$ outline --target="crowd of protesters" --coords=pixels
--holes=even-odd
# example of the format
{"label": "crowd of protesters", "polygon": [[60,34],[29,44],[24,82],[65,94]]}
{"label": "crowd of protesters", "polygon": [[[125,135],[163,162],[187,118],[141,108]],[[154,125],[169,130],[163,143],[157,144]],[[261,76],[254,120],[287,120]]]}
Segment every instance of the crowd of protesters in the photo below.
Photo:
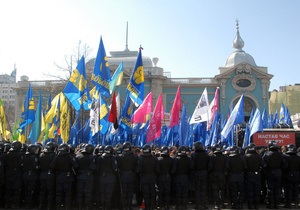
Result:
{"label": "crowd of protesters", "polygon": [[49,142],[45,145],[37,143],[27,145],[16,141],[11,143],[0,142],[0,208],[12,208],[67,209],[121,209],[128,210],[136,206],[144,205],[146,210],[175,208],[181,210],[191,205],[197,210],[206,209],[211,206],[216,209],[228,208],[237,209],[258,209],[262,204],[271,209],[276,209],[282,206],[289,208],[299,208],[300,151],[292,144],[279,148],[273,140],[265,147],[258,147],[252,143],[243,149],[236,146],[226,148],[217,144],[211,147],[206,148],[199,142],[195,142],[192,149],[185,146],[159,148],[153,145],[146,144],[142,147],[133,147],[129,141],[114,147],[109,145],[104,146],[87,144],[82,144],[75,148],[71,145]]}

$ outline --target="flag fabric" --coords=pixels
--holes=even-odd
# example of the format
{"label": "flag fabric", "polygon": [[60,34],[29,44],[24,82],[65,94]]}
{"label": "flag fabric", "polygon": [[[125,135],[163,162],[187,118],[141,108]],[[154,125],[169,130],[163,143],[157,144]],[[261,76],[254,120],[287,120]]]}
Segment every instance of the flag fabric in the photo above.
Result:
{"label": "flag fabric", "polygon": [[162,94],[160,94],[157,101],[156,105],[154,109],[152,117],[150,121],[148,131],[147,130],[146,142],[151,142],[155,139],[159,137],[161,133],[161,124],[162,120],[164,117],[164,109],[162,99]]}
{"label": "flag fabric", "polygon": [[91,80],[95,85],[99,87],[99,91],[102,92],[100,93],[106,97],[109,97],[110,95],[110,87],[109,87],[111,79],[110,75],[110,71],[108,61],[105,50],[102,38],[102,35],[100,38],[100,42],[96,58],[95,62],[94,69]]}
{"label": "flag fabric", "polygon": [[186,140],[188,125],[187,126],[186,111],[186,106],[184,103],[182,110],[180,122],[179,133],[179,144],[182,145],[186,145]]}
{"label": "flag fabric", "polygon": [[113,126],[115,130],[118,128],[117,110],[116,97],[115,92],[113,92],[112,100],[111,105],[108,121],[113,123]]}
{"label": "flag fabric", "polygon": [[249,125],[250,130],[249,137],[250,139],[251,137],[254,133],[255,133],[259,131],[262,131],[263,129],[263,125],[262,121],[261,114],[258,108],[256,108],[255,113],[254,111],[253,117],[250,124]]}
{"label": "flag fabric", "polygon": [[125,130],[130,130],[131,126],[132,107],[131,98],[130,100],[129,94],[127,94],[124,105],[123,106],[121,113],[120,120],[120,126]]}
{"label": "flag fabric", "polygon": [[2,136],[2,138],[6,139],[6,127],[7,129],[6,117],[4,109],[4,105],[2,100],[0,98],[0,133]]}
{"label": "flag fabric", "polygon": [[215,114],[218,111],[219,107],[219,87],[217,87],[215,93],[214,97],[209,106],[208,116],[207,129],[208,130],[209,130],[211,125],[213,122]]}
{"label": "flag fabric", "polygon": [[242,94],[239,100],[232,111],[221,133],[221,135],[225,138],[227,138],[228,134],[230,133],[233,128],[234,125],[244,122],[244,95]]}
{"label": "flag fabric", "polygon": [[70,130],[69,139],[70,143],[75,146],[77,146],[79,141],[78,140],[78,131],[81,130],[80,115],[80,111],[79,111],[75,113],[77,114],[76,115],[75,120]]}
{"label": "flag fabric", "polygon": [[91,100],[88,88],[86,77],[85,61],[84,56],[82,56],[77,66],[73,71],[70,78],[63,91],[64,94],[68,99],[76,111],[80,110],[82,107],[86,110],[90,109]]}
{"label": "flag fabric", "polygon": [[266,109],[264,109],[262,115],[262,124],[263,128],[268,128],[268,120],[267,116]]}
{"label": "flag fabric", "polygon": [[273,126],[278,124],[279,122],[278,114],[278,110],[276,108],[275,114],[273,116]]}
{"label": "flag fabric", "polygon": [[42,123],[43,116],[42,109],[42,91],[40,91],[39,95],[39,99],[35,115],[35,120],[32,124],[31,132],[29,136],[30,140],[31,140],[31,144],[33,144],[38,141],[39,138],[41,133]]}
{"label": "flag fabric", "polygon": [[201,122],[208,121],[209,102],[208,100],[207,89],[205,88],[198,102],[196,107],[190,120],[190,124],[198,123]]}
{"label": "flag fabric", "polygon": [[171,127],[175,126],[179,124],[180,112],[181,106],[182,108],[181,99],[181,93],[180,86],[179,84],[177,91],[174,101],[171,111],[171,116],[170,123],[169,127]]}
{"label": "flag fabric", "polygon": [[93,92],[92,101],[90,112],[90,120],[91,134],[93,137],[97,132],[98,134],[99,129],[100,115],[100,96],[98,88],[95,85],[96,90]]}
{"label": "flag fabric", "polygon": [[152,92],[150,92],[146,97],[143,102],[133,114],[132,119],[132,123],[144,123],[148,120],[147,118],[151,112],[152,110]]}
{"label": "flag fabric", "polygon": [[34,100],[32,94],[32,89],[30,84],[26,95],[24,101],[22,108],[21,120],[22,118],[23,120],[20,125],[20,127],[21,129],[27,125],[32,123],[35,119],[35,113],[34,111],[35,107]]}
{"label": "flag fabric", "polygon": [[102,97],[100,93],[100,133],[102,134],[106,134],[108,130],[109,126],[108,115],[109,117],[109,111],[108,107],[106,103]]}
{"label": "flag fabric", "polygon": [[281,124],[281,125],[285,123],[285,107],[283,103],[282,102],[279,114],[279,124]]}
{"label": "flag fabric", "polygon": [[55,110],[54,109],[53,121],[50,128],[49,129],[48,137],[52,139],[55,138],[56,134],[59,134],[60,118],[60,109],[61,105],[60,101],[61,101],[60,97],[59,97],[57,102]]}
{"label": "flag fabric", "polygon": [[131,75],[130,80],[127,87],[127,90],[131,99],[137,107],[140,103],[141,105],[144,99],[144,71],[142,59],[142,54],[141,49],[140,47],[137,59],[133,70]]}
{"label": "flag fabric", "polygon": [[285,107],[285,117],[284,121],[286,125],[290,128],[293,128],[293,125],[290,114],[288,107]]}
{"label": "flag fabric", "polygon": [[61,92],[55,96],[52,100],[50,104],[48,101],[49,105],[48,105],[49,107],[47,113],[46,111],[45,119],[45,123],[52,123],[53,121],[53,117],[54,119],[55,112],[57,105],[58,102],[62,94],[62,92]]}
{"label": "flag fabric", "polygon": [[250,138],[251,140],[250,131],[250,127],[248,123],[246,125],[244,137],[243,146],[242,147],[244,148],[250,144]]}
{"label": "flag fabric", "polygon": [[111,80],[109,86],[110,92],[113,92],[116,86],[118,86],[122,83],[123,75],[123,62],[121,62],[111,78]]}
{"label": "flag fabric", "polygon": [[70,110],[68,100],[67,102],[65,97],[64,99],[64,102],[62,103],[62,107],[60,115],[60,132],[61,138],[63,142],[63,143],[67,143],[69,141],[70,125]]}

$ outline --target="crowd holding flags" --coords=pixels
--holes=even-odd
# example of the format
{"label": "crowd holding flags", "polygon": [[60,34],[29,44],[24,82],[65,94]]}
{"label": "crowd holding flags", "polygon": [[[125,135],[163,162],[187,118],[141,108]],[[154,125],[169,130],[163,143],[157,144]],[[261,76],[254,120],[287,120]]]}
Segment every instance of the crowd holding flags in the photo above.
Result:
{"label": "crowd holding flags", "polygon": [[[121,62],[111,78],[110,71],[104,47],[103,41],[101,37],[91,81],[94,86],[90,92],[86,76],[85,59],[83,55],[79,61],[64,89],[51,100],[51,94],[45,111],[42,106],[42,91],[36,107],[33,99],[31,86],[29,86],[22,108],[21,120],[14,130],[19,132],[23,143],[25,135],[29,135],[31,143],[40,142],[44,143],[55,138],[60,142],[69,143],[75,145],[82,143],[103,144],[115,144],[130,140],[135,145],[141,146],[146,143],[161,145],[185,145],[192,146],[193,142],[200,141],[207,147],[218,143],[233,145],[233,135],[236,125],[244,123],[244,94],[237,95],[236,98],[240,97],[234,108],[230,111],[228,118],[223,116],[219,113],[219,87],[216,88],[214,97],[210,103],[208,98],[207,89],[205,88],[191,116],[187,114],[186,105],[182,102],[180,84],[174,98],[173,105],[170,111],[169,127],[164,124],[165,111],[163,104],[163,96],[161,92],[152,113],[152,91],[144,99],[144,72],[142,58],[142,48],[140,47],[127,89],[124,106],[120,108],[120,101],[117,86],[122,83],[123,73],[123,63]],[[268,117],[265,109],[261,115],[260,109],[253,110],[250,119],[245,128],[244,146],[250,142],[252,134],[275,125],[293,127],[288,110],[282,103],[279,118],[277,112]],[[4,138],[6,130],[6,122],[3,103],[0,99],[0,132]],[[82,110],[89,110],[89,118],[82,122]],[[75,119],[71,119],[71,109],[77,112]],[[31,124],[30,134],[26,129]]]}

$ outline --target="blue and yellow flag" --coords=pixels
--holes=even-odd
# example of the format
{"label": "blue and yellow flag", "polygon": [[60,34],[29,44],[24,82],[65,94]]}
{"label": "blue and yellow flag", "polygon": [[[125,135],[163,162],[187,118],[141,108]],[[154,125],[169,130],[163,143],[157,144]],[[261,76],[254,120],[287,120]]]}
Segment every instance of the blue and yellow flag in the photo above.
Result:
{"label": "blue and yellow flag", "polygon": [[128,92],[130,97],[135,104],[135,105],[139,106],[138,105],[142,104],[142,103],[144,99],[144,72],[142,58],[142,54],[141,52],[142,48],[140,48],[139,51],[137,59],[133,70],[130,79],[129,83],[127,87],[127,92]]}
{"label": "blue and yellow flag", "polygon": [[38,141],[39,138],[41,133],[42,119],[43,118],[42,111],[42,92],[40,91],[38,104],[35,115],[35,120],[32,125],[31,132],[29,135],[32,145],[33,144]]}
{"label": "blue and yellow flag", "polygon": [[100,99],[99,97],[100,101],[100,127],[99,129],[101,134],[106,134],[108,130],[110,124],[108,120],[109,113],[109,109],[106,103],[103,99],[100,93]]}
{"label": "blue and yellow flag", "polygon": [[22,108],[21,119],[23,119],[23,120],[20,125],[20,129],[24,128],[27,125],[32,123],[35,119],[35,115],[34,108],[35,110],[34,100],[32,95],[32,91],[31,86],[30,84],[25,98],[24,101]]}
{"label": "blue and yellow flag", "polygon": [[2,138],[6,139],[6,130],[7,126],[6,121],[6,117],[4,107],[3,102],[0,98],[0,135],[2,135]]}
{"label": "blue and yellow flag", "polygon": [[96,59],[94,67],[94,69],[91,80],[92,80],[93,83],[99,87],[100,91],[105,97],[109,97],[110,95],[109,85],[111,80],[110,71],[106,54],[103,42],[101,37]]}
{"label": "blue and yellow flag", "polygon": [[129,130],[131,129],[131,125],[132,109],[132,105],[131,100],[129,96],[129,94],[127,94],[127,96],[121,112],[120,121],[120,126],[125,130]]}
{"label": "blue and yellow flag", "polygon": [[110,92],[113,92],[115,88],[115,86],[119,86],[122,82],[123,76],[123,62],[121,62],[116,70],[113,75],[111,79],[109,87],[110,87]]}
{"label": "blue and yellow flag", "polygon": [[83,105],[84,110],[89,110],[90,108],[91,100],[88,88],[86,77],[85,61],[84,56],[82,56],[76,68],[72,73],[68,83],[67,83],[65,88],[63,91],[64,94],[68,99],[77,112],[78,111],[80,110]]}

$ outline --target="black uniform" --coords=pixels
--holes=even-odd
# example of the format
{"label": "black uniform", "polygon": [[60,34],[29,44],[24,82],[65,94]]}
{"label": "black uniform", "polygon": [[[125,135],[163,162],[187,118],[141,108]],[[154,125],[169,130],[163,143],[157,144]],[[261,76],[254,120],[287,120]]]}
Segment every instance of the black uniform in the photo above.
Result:
{"label": "black uniform", "polygon": [[232,203],[232,208],[242,208],[243,201],[244,173],[246,169],[247,166],[244,157],[239,154],[239,149],[235,147],[234,147],[230,149],[230,153],[231,153],[228,158],[228,166],[227,170],[229,174],[228,185],[229,185],[231,201]]}
{"label": "black uniform", "polygon": [[261,169],[265,167],[265,164],[263,160],[261,155],[256,152],[255,148],[249,148],[246,153],[245,155],[245,159],[247,164],[246,177],[246,192],[248,204],[249,209],[253,208],[253,207],[257,209],[260,198],[261,184]]}
{"label": "black uniform", "polygon": [[[188,202],[189,182],[189,175],[193,168],[193,162],[191,158],[187,156],[186,151],[186,149],[183,149],[179,148],[178,156],[174,159],[172,170],[174,174],[175,193],[176,205],[177,209],[186,209],[187,204]],[[183,147],[185,146],[180,146]]]}
{"label": "black uniform", "polygon": [[158,171],[158,167],[157,158],[153,155],[151,154],[151,150],[152,149],[148,148],[146,153],[144,147],[150,145],[144,145],[143,149],[143,153],[140,157],[138,161],[138,171],[140,174],[140,180],[141,190],[143,194],[146,209],[149,210],[153,209],[156,202],[155,186],[156,182],[156,174]]}
{"label": "black uniform", "polygon": [[78,164],[77,173],[77,181],[76,185],[77,195],[77,200],[78,208],[81,209],[83,208],[83,203],[85,203],[84,207],[85,206],[89,209],[91,208],[92,202],[92,197],[94,178],[94,174],[93,174],[96,168],[96,162],[94,157],[93,154],[89,154],[84,151],[82,153],[78,153],[76,156],[76,160]]}
{"label": "black uniform", "polygon": [[113,155],[112,151],[108,153],[107,153],[105,149],[105,153],[97,159],[97,168],[99,171],[99,175],[100,195],[100,206],[103,208],[107,209],[111,209],[112,195],[114,187],[116,183],[117,179],[116,173],[118,169],[117,164],[116,158]]}
{"label": "black uniform", "polygon": [[71,209],[72,199],[72,185],[74,181],[74,170],[77,166],[77,163],[74,157],[69,154],[69,146],[65,144],[64,145],[60,152],[60,147],[59,150],[58,155],[55,157],[50,165],[50,168],[56,171],[56,203],[57,209],[60,209],[64,198],[65,204],[67,209]]}
{"label": "black uniform", "polygon": [[269,147],[269,150],[263,155],[263,159],[266,163],[266,167],[265,174],[266,172],[267,190],[268,203],[267,207],[270,208],[278,208],[278,205],[280,201],[281,193],[281,185],[282,171],[284,167],[284,159],[282,155],[279,151],[277,146],[273,145]]}
{"label": "black uniform", "polygon": [[22,183],[22,170],[21,166],[22,162],[22,156],[20,152],[20,150],[16,150],[11,148],[9,152],[4,156],[5,177],[6,187],[5,198],[6,202],[5,204],[6,208],[13,207],[11,208],[16,208],[19,206],[20,198]]}
{"label": "black uniform", "polygon": [[55,156],[55,152],[44,152],[40,154],[39,162],[40,170],[39,180],[40,178],[40,188],[39,203],[40,201],[39,209],[44,209],[44,205],[46,205],[48,210],[52,209],[55,193],[55,171],[53,171],[50,167],[50,165],[53,160]]}
{"label": "black uniform", "polygon": [[129,152],[123,152],[123,154],[119,156],[118,157],[118,166],[120,175],[121,189],[121,199],[122,205],[124,209],[130,209],[132,205],[132,201],[133,195],[137,180],[137,176],[136,174],[138,159],[136,155],[134,155],[132,151],[127,151]]}
{"label": "black uniform", "polygon": [[196,150],[191,156],[192,159],[194,163],[194,167],[193,174],[194,172],[193,178],[194,176],[195,191],[196,209],[200,209],[205,208],[207,199],[207,186],[208,182],[207,181],[208,175],[209,157],[205,150],[204,149],[202,150]]}
{"label": "black uniform", "polygon": [[286,183],[286,202],[285,207],[287,208],[291,208],[291,202],[294,201],[296,207],[298,206],[299,202],[299,188],[300,174],[299,176],[300,170],[300,156],[297,156],[296,149],[297,148],[292,148],[286,152],[285,158],[287,168],[286,169],[284,178]]}
{"label": "black uniform", "polygon": [[[25,196],[25,204],[27,208],[30,208],[32,204],[33,198],[34,193],[36,192],[38,181],[38,167],[39,169],[38,162],[38,156],[35,154],[31,154],[33,153],[26,152],[26,155],[24,156],[23,165],[23,184]],[[36,145],[31,145],[34,146]]]}
{"label": "black uniform", "polygon": [[158,159],[159,171],[158,180],[157,178],[158,190],[158,201],[161,208],[164,207],[166,208],[164,209],[169,209],[170,200],[171,188],[171,183],[172,179],[171,177],[173,161],[173,157],[172,159],[169,155],[170,154],[166,154],[162,153],[160,157]]}

